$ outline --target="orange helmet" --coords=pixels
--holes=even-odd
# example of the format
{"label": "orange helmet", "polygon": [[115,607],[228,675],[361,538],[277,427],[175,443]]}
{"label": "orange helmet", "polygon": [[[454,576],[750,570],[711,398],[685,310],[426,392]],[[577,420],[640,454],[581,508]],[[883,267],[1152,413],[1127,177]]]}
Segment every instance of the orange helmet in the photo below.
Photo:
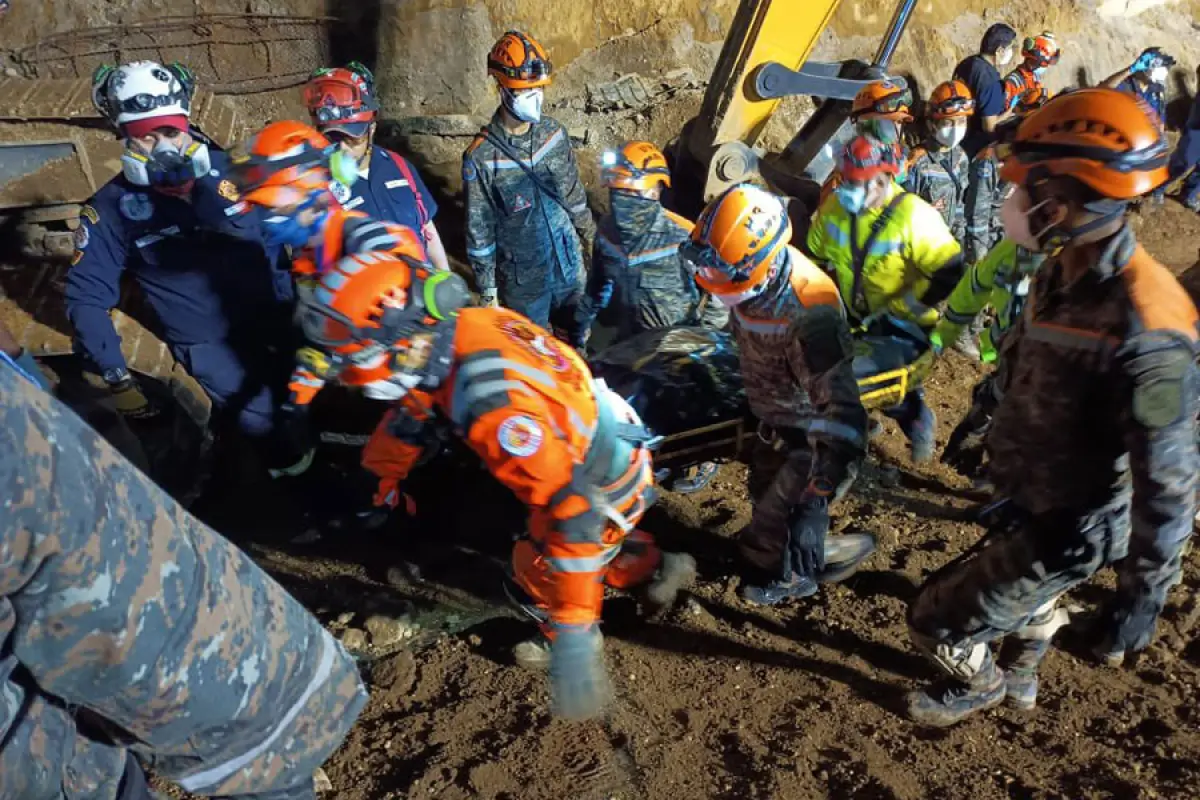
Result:
{"label": "orange helmet", "polygon": [[493,76],[502,87],[512,90],[533,88],[548,85],[551,81],[552,65],[544,48],[534,39],[523,32],[510,30],[497,41],[488,55],[487,62],[488,73]]}
{"label": "orange helmet", "polygon": [[1128,93],[1106,88],[1088,88],[1061,94],[1024,118],[1003,126],[998,151],[1004,162],[1000,174],[1001,179],[1025,186],[1056,176],[1070,177],[1089,187],[1103,197],[1130,201],[1162,185],[1168,178],[1167,163],[1170,151],[1167,140],[1155,121],[1152,110],[1140,99]]}
{"label": "orange helmet", "polygon": [[912,93],[904,79],[890,78],[869,84],[860,90],[854,99],[850,119],[856,122],[862,118],[880,118],[902,123],[912,122],[913,118],[910,112],[913,101]]}
{"label": "orange helmet", "polygon": [[1025,65],[1035,69],[1048,67],[1058,63],[1061,53],[1060,48],[1053,34],[1048,32],[1044,32],[1036,36],[1026,38],[1023,43],[1022,54]]}
{"label": "orange helmet", "polygon": [[231,156],[231,176],[244,200],[253,204],[278,209],[302,205],[315,194],[328,190],[331,172],[355,171],[351,165],[341,163],[340,151],[314,129],[299,122],[281,121],[270,124],[257,133]]}
{"label": "orange helmet", "polygon": [[778,197],[753,185],[741,184],[728,189],[708,204],[697,221],[689,240],[680,245],[681,256],[693,271],[698,285],[725,305],[734,306],[762,292],[767,285],[775,259],[791,238],[791,223],[785,207]]}
{"label": "orange helmet", "polygon": [[423,252],[415,242],[408,248],[386,252],[369,252],[345,257],[323,275],[301,307],[300,324],[306,338],[330,355],[341,368],[339,380],[352,386],[392,379],[398,371],[421,375],[430,368],[432,336],[440,324],[452,322],[470,297],[466,285],[454,272],[437,272],[425,261]]}
{"label": "orange helmet", "polygon": [[930,97],[928,105],[928,114],[931,119],[940,120],[968,117],[974,113],[975,107],[975,102],[966,84],[958,80],[952,80],[941,84],[935,88]]}
{"label": "orange helmet", "polygon": [[660,150],[648,142],[634,141],[626,144],[617,151],[606,152],[602,158],[602,177],[604,184],[607,188],[639,192],[647,191],[657,186],[670,187],[671,181],[670,174],[665,157]]}
{"label": "orange helmet", "polygon": [[880,174],[888,174],[899,177],[902,168],[900,152],[894,144],[883,142],[869,135],[859,134],[852,138],[844,149],[840,165],[840,173],[845,181],[864,182]]}
{"label": "orange helmet", "polygon": [[379,112],[379,105],[374,95],[373,75],[366,67],[354,61],[344,68],[326,68],[315,71],[304,89],[304,99],[313,123],[322,132],[339,131],[356,138],[364,136]]}

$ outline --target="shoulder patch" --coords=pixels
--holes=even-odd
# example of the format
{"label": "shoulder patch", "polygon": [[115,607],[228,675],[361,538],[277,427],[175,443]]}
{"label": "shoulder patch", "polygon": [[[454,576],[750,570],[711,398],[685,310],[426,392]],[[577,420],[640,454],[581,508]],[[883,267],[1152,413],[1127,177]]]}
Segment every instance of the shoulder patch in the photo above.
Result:
{"label": "shoulder patch", "polygon": [[81,207],[80,215],[94,225],[99,223],[99,215],[95,208],[89,204],[86,204]]}
{"label": "shoulder patch", "polygon": [[541,426],[532,418],[522,415],[516,415],[508,418],[502,422],[498,430],[498,437],[501,448],[506,452],[517,457],[527,457],[534,454],[540,449],[544,436]]}
{"label": "shoulder patch", "polygon": [[85,250],[90,240],[89,226],[81,224],[75,230],[73,235],[76,251],[81,251]]}
{"label": "shoulder patch", "polygon": [[1157,351],[1136,357],[1128,364],[1134,380],[1131,408],[1134,419],[1146,428],[1157,429],[1172,425],[1180,420],[1187,405],[1187,374],[1192,364],[1192,357],[1180,347]]}
{"label": "shoulder patch", "polygon": [[340,205],[345,206],[347,202],[351,199],[352,193],[350,188],[341,182],[336,180],[332,180],[329,186],[331,193]]}

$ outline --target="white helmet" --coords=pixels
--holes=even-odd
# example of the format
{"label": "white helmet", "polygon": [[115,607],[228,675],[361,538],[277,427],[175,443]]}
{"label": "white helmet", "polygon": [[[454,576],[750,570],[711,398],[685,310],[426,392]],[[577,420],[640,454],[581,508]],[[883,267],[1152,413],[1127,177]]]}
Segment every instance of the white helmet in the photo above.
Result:
{"label": "white helmet", "polygon": [[165,66],[153,61],[138,61],[116,67],[104,66],[98,69],[93,77],[93,101],[97,108],[114,124],[123,128],[139,121],[167,117],[188,118],[194,83],[191,73],[179,63]]}

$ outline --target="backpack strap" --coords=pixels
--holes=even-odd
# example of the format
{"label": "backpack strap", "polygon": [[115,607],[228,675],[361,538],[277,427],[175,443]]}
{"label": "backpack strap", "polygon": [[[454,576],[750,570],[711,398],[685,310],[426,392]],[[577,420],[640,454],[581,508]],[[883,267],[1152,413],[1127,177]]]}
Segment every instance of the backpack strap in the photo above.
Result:
{"label": "backpack strap", "polygon": [[391,150],[385,150],[398,167],[407,183],[414,197],[420,223],[420,234],[424,239],[424,228],[430,221],[430,217],[407,160]]}
{"label": "backpack strap", "polygon": [[850,233],[851,263],[853,274],[853,280],[851,297],[847,304],[851,312],[857,315],[856,305],[861,293],[865,305],[866,299],[862,287],[865,264],[872,248],[882,231],[889,223],[909,193],[901,190],[881,213],[872,224],[868,236],[861,249],[857,244],[857,216],[850,216],[851,228]]}

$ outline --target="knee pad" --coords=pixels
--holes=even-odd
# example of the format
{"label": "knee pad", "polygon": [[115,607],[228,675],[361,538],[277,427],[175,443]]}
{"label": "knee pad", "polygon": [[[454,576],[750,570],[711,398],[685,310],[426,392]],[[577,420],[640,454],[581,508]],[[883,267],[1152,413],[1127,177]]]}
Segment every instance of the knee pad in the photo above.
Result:
{"label": "knee pad", "polygon": [[991,662],[991,652],[987,644],[982,642],[965,645],[954,645],[922,633],[909,625],[910,637],[916,647],[930,657],[944,672],[957,679],[968,682],[987,669]]}

